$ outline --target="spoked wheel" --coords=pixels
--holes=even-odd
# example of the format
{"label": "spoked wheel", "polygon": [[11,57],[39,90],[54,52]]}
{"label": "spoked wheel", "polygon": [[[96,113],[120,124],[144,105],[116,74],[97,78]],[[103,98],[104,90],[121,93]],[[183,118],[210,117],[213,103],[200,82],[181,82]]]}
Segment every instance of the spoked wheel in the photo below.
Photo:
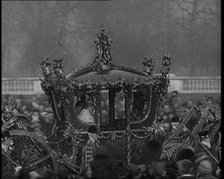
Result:
{"label": "spoked wheel", "polygon": [[55,174],[57,167],[54,155],[49,147],[42,138],[38,136],[31,132],[20,130],[13,130],[9,131],[11,137],[5,140],[6,144],[8,139],[11,142],[7,142],[10,143],[9,148],[5,147],[4,150],[2,148],[2,154],[8,161],[10,163],[14,165],[14,167],[18,166],[27,167],[31,170],[34,170],[40,173],[41,173],[46,169],[51,169]]}

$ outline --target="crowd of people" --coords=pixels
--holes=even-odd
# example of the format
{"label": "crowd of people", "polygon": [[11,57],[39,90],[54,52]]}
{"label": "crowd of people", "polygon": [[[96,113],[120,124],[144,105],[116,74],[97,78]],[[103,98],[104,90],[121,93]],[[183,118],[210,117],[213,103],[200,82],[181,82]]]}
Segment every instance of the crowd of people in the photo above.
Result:
{"label": "crowd of people", "polygon": [[[124,161],[117,161],[112,159],[109,155],[107,149],[103,146],[99,146],[94,152],[93,156],[93,160],[90,160],[88,164],[84,167],[79,175],[73,175],[64,167],[59,167],[56,173],[48,169],[44,170],[41,174],[35,171],[31,171],[27,168],[17,167],[12,179],[78,179],[217,179],[221,178],[221,161],[217,170],[216,171],[213,167],[211,158],[204,152],[196,153],[186,150],[182,152],[181,158],[176,162],[168,163],[164,166],[162,162],[159,161],[158,155],[151,160],[145,161],[139,165],[135,164],[125,165]],[[151,154],[151,155],[161,149],[160,144],[156,141],[149,141],[144,147],[142,154],[142,156]]]}
{"label": "crowd of people", "polygon": [[186,115],[190,110],[193,106],[197,106],[206,105],[210,106],[211,105],[215,108],[221,108],[221,97],[214,99],[213,97],[207,96],[203,96],[202,99],[196,99],[189,97],[191,96],[186,96],[184,97],[179,94],[178,91],[174,91],[167,95],[166,95],[160,106],[160,112],[159,116],[158,121],[182,121]]}
{"label": "crowd of people", "polygon": [[[27,168],[17,167],[11,177],[15,179],[67,179],[71,178],[80,179],[125,179],[129,178],[132,179],[216,179],[221,178],[221,161],[215,168],[211,157],[205,152],[196,153],[190,150],[183,151],[176,162],[168,163],[165,165],[160,160],[160,156],[162,151],[162,147],[161,143],[155,140],[152,140],[144,144],[139,163],[135,164],[126,165],[125,161],[115,160],[109,155],[108,150],[105,146],[97,144],[93,151],[86,153],[91,153],[91,157],[84,155],[83,159],[87,160],[82,162],[81,171],[79,175],[71,174],[67,168],[61,166],[55,173],[48,169],[39,174],[37,171],[31,171]],[[50,128],[53,126],[53,112],[47,101],[46,97],[41,95],[42,96],[33,96],[32,98],[24,96],[17,96],[15,101],[23,106],[24,106],[24,112],[32,121],[32,127],[36,134],[41,136],[47,139],[51,134]],[[176,90],[166,96],[162,102],[160,112],[158,118],[158,122],[174,122],[176,121],[181,122],[191,108],[195,105],[201,105],[205,104],[220,107],[221,99],[214,100],[212,97],[206,97],[199,101],[195,101],[192,99],[187,97],[183,99]],[[92,139],[94,146],[97,139],[91,134],[97,132],[95,130],[88,131],[90,142]],[[2,101],[3,105],[7,105],[10,100],[15,100],[9,96],[4,96]],[[148,155],[152,156],[154,157],[144,157]],[[88,145],[86,149],[88,152]]]}
{"label": "crowd of people", "polygon": [[[51,135],[51,131],[48,129],[53,126],[53,122],[54,118],[52,109],[48,102],[46,95],[31,96],[31,97],[22,95],[13,97],[13,96],[4,95],[2,101],[2,106],[7,105],[11,100],[16,102],[17,104],[21,104],[24,108],[22,112],[32,120],[32,126],[38,135],[42,135],[45,139]],[[181,122],[191,108],[195,105],[211,104],[217,108],[221,108],[221,98],[214,99],[208,96],[208,97],[204,96],[201,100],[197,100],[197,101],[193,99],[188,96],[184,97],[179,95],[177,91],[173,91],[172,93],[166,95],[162,102],[160,106],[159,115],[157,121],[160,122]],[[104,110],[101,111],[104,112]],[[108,112],[105,113],[108,114]]]}

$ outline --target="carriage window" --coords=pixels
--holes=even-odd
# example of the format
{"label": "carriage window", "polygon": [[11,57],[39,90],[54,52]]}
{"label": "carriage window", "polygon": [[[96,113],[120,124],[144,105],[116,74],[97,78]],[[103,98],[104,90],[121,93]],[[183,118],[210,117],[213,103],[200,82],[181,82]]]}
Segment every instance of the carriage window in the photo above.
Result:
{"label": "carriage window", "polygon": [[74,97],[75,109],[76,114],[78,119],[79,120],[84,123],[95,124],[95,106],[93,97],[88,95],[84,93],[83,93],[79,95]]}
{"label": "carriage window", "polygon": [[124,90],[117,92],[115,96],[115,115],[114,119],[116,120],[120,119],[124,119],[125,117],[125,95],[123,91]]}
{"label": "carriage window", "polygon": [[101,122],[102,126],[108,126],[109,124],[109,90],[102,90],[101,99]]}
{"label": "carriage window", "polygon": [[146,88],[143,87],[133,91],[132,102],[131,117],[133,118],[130,120],[135,121],[139,121],[145,118],[145,117],[150,110],[151,107],[150,104],[151,101],[150,96],[151,91],[147,88]]}

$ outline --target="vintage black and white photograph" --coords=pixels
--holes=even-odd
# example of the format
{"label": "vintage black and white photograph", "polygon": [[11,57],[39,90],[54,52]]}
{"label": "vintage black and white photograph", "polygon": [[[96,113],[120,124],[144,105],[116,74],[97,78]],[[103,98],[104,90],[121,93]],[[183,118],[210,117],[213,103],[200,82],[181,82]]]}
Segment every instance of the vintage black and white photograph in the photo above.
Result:
{"label": "vintage black and white photograph", "polygon": [[221,0],[99,0],[11,1],[2,0],[2,108],[1,131],[1,179],[221,179]]}

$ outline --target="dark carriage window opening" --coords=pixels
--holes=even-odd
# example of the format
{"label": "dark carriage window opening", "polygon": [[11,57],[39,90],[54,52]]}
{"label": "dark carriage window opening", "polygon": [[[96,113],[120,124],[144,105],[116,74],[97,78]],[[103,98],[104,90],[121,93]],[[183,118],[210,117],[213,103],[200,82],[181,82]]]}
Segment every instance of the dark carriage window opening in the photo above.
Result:
{"label": "dark carriage window opening", "polygon": [[151,108],[151,92],[150,88],[146,87],[143,87],[136,89],[132,91],[132,98],[131,115],[131,120],[134,121],[139,121],[143,119],[145,119],[144,118],[150,110]]}
{"label": "dark carriage window opening", "polygon": [[110,89],[101,91],[101,126],[110,129],[124,129],[125,127],[125,94],[123,90],[121,89],[110,88]]}

